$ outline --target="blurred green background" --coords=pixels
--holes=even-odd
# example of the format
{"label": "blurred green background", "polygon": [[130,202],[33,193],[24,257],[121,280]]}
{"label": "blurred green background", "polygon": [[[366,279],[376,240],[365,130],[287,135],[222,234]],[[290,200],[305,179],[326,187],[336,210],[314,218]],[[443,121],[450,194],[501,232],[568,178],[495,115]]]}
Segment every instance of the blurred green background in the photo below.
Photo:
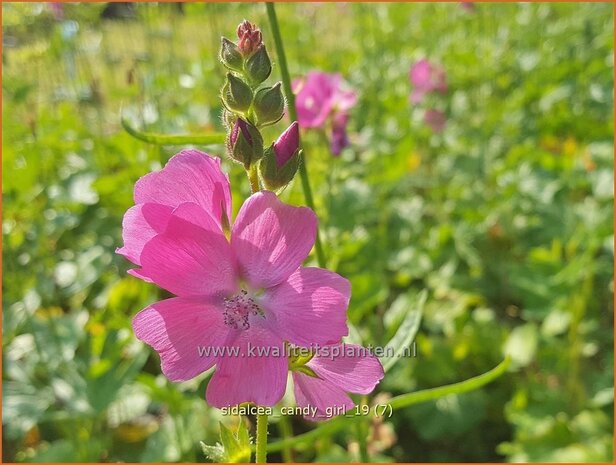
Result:
{"label": "blurred green background", "polygon": [[[360,96],[350,120],[351,147],[336,160],[318,130],[303,136],[329,267],[352,280],[353,294],[349,315],[365,344],[383,345],[391,338],[420,289],[430,294],[416,341],[417,357],[398,362],[378,387],[379,398],[462,380],[491,369],[509,352],[514,362],[509,373],[480,390],[410,407],[373,424],[368,447],[374,461],[613,461],[613,12],[611,3],[489,4],[340,4],[277,4],[291,75],[299,76],[313,69],[341,73]],[[134,338],[129,324],[133,314],[159,297],[157,289],[125,274],[129,264],[113,252],[121,242],[121,216],[131,204],[135,179],[160,166],[181,147],[157,147],[132,139],[120,127],[120,109],[138,128],[166,133],[222,131],[218,93],[225,73],[216,56],[221,34],[234,39],[235,27],[244,17],[260,25],[274,60],[274,80],[280,75],[263,4],[142,4],[111,8],[104,4],[3,3],[3,109],[3,340],[3,461],[204,461],[199,442],[215,443],[220,419],[229,425],[237,421],[204,404],[205,377],[181,384],[169,383],[160,373],[158,355]],[[409,104],[409,66],[422,57],[442,65],[447,74],[448,92],[429,103],[446,112],[446,129],[436,135],[422,121],[423,110]],[[343,430],[292,452],[296,461],[346,461],[358,459],[352,431]],[[225,170],[231,173],[236,210],[249,191],[243,170],[225,160]],[[296,181],[282,195],[287,202],[304,204],[300,183]],[[264,134],[268,145],[289,122],[284,120]],[[298,417],[290,422],[295,434],[314,427]],[[280,437],[280,425],[273,424],[270,438]],[[208,152],[223,156],[223,147],[209,147]]]}

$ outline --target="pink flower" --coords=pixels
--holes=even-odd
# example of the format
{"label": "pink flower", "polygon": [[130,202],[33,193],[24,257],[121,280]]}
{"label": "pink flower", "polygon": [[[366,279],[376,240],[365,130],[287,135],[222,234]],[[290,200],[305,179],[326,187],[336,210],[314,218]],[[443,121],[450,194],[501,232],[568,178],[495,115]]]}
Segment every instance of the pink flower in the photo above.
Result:
{"label": "pink flower", "polygon": [[351,410],[355,404],[346,393],[369,394],[383,377],[384,373],[380,360],[361,346],[350,344],[343,344],[334,346],[322,347],[317,353],[306,365],[317,377],[312,376],[299,370],[293,371],[294,392],[297,404],[301,407],[309,406],[316,408],[316,415],[304,417],[310,420],[325,420],[331,418],[333,408],[334,416]]}
{"label": "pink flower", "polygon": [[346,136],[346,128],[348,121],[348,111],[357,103],[357,95],[354,91],[343,89],[341,74],[330,74],[317,71],[311,71],[302,79],[294,81],[293,86],[296,97],[296,104],[300,126],[307,128],[325,127],[331,118],[332,130],[332,151],[335,155],[339,155],[341,151],[348,143]]}
{"label": "pink flower", "polygon": [[446,120],[445,114],[441,111],[433,109],[427,109],[424,115],[424,122],[430,126],[434,132],[438,133],[443,131],[445,127]]}
{"label": "pink flower", "polygon": [[411,66],[409,75],[413,90],[410,98],[412,103],[416,104],[421,102],[427,93],[434,92],[445,93],[447,89],[446,77],[444,69],[423,58]]}
{"label": "pink flower", "polygon": [[331,148],[333,155],[338,156],[342,151],[345,147],[349,145],[348,136],[347,137],[346,127],[348,123],[348,113],[336,113],[332,119],[332,133]]}
{"label": "pink flower", "polygon": [[350,283],[337,274],[321,268],[301,268],[315,241],[317,220],[311,209],[283,204],[272,192],[264,191],[253,194],[241,207],[227,240],[222,228],[231,210],[231,200],[228,180],[221,170],[219,160],[192,149],[175,155],[161,171],[143,176],[135,186],[135,206],[128,210],[124,219],[124,247],[118,251],[140,267],[131,274],[157,285],[178,296],[151,304],[133,318],[133,328],[137,337],[153,347],[160,354],[162,371],[172,381],[188,380],[216,365],[215,371],[207,387],[206,397],[211,406],[220,407],[249,402],[264,406],[274,406],[284,394],[288,369],[285,341],[298,346],[337,344],[347,333],[346,312],[350,295]]}

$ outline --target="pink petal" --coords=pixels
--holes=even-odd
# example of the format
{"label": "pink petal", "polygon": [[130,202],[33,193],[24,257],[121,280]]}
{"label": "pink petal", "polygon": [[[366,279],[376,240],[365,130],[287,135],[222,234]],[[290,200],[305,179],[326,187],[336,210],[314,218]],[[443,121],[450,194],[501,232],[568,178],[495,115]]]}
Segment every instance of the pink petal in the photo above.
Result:
{"label": "pink petal", "polygon": [[171,207],[163,205],[150,203],[145,203],[131,207],[125,214],[122,223],[123,228],[122,233],[124,244],[122,248],[116,250],[116,252],[124,256],[136,265],[140,265],[140,256],[143,248],[146,243],[157,234],[163,232],[165,228],[173,210]]}
{"label": "pink petal", "polygon": [[[317,378],[295,371],[293,374],[294,390],[296,402],[298,406],[316,408],[316,415],[305,415],[304,418],[315,421],[329,419],[336,415],[350,411],[355,405],[348,395],[339,387],[325,380]],[[328,408],[333,409],[328,412]]]}
{"label": "pink petal", "polygon": [[212,367],[217,358],[207,353],[203,356],[199,352],[199,347],[217,347],[222,343],[228,331],[223,322],[222,312],[202,299],[190,298],[172,298],[149,305],[133,318],[133,327],[136,337],[153,347],[160,354],[162,371],[171,381],[184,381],[192,378]]}
{"label": "pink petal", "polygon": [[164,232],[154,237],[144,246],[141,256],[141,274],[163,288],[179,296],[195,296],[230,295],[236,288],[236,268],[230,246],[215,220],[204,214],[195,216],[190,222],[183,218],[187,213],[196,209],[203,214],[201,208],[187,204],[178,208],[172,215]]}
{"label": "pink petal", "polygon": [[431,74],[432,66],[430,62],[426,59],[422,59],[417,62],[411,66],[410,73],[410,78],[412,85],[420,89],[425,90],[430,90],[431,82]]}
{"label": "pink petal", "polygon": [[153,283],[152,279],[151,279],[147,276],[143,274],[142,273],[141,269],[130,269],[126,272],[130,275],[149,283]]}
{"label": "pink petal", "polygon": [[421,103],[426,93],[424,90],[419,89],[415,89],[411,92],[410,97],[410,102],[413,104],[417,104]]}
{"label": "pink petal", "polygon": [[358,97],[356,92],[352,90],[345,90],[339,89],[336,94],[336,109],[343,112],[348,110],[356,104]]}
{"label": "pink petal", "polygon": [[267,289],[260,302],[267,314],[267,325],[284,339],[294,344],[304,346],[310,346],[314,344],[330,344],[340,342],[341,338],[348,334],[346,313],[350,297],[350,284],[348,280],[333,272],[319,268],[299,268],[289,276],[287,280],[272,288]]}
{"label": "pink petal", "polygon": [[352,344],[344,344],[336,346],[321,347],[319,354],[312,358],[307,364],[319,377],[332,383],[345,391],[360,394],[369,394],[384,376],[383,368],[378,358],[370,353],[367,348]]}
{"label": "pink petal", "polygon": [[162,170],[148,174],[138,180],[135,186],[134,199],[136,204],[145,203],[157,203],[170,206],[174,208],[185,202],[192,202],[201,206],[204,210],[212,215],[220,226],[223,209],[230,218],[231,210],[231,196],[228,178],[221,170],[219,159],[196,150],[184,150],[171,158]]}
{"label": "pink petal", "polygon": [[305,128],[319,127],[324,124],[335,103],[335,92],[339,85],[341,78],[339,74],[330,74],[317,71],[311,71],[307,75],[297,93],[295,101],[297,109],[299,125]]}
{"label": "pink petal", "polygon": [[231,245],[239,263],[242,275],[254,289],[271,287],[281,282],[297,269],[308,255],[316,239],[317,219],[313,211],[308,208],[287,205],[280,201],[274,193],[267,191],[261,191],[250,196],[240,209],[231,234]]}
{"label": "pink petal", "polygon": [[288,364],[283,341],[265,330],[254,326],[247,330],[237,332],[237,336],[232,342],[225,344],[226,349],[225,356],[219,356],[217,362],[217,368],[208,385],[206,392],[206,399],[209,404],[219,408],[235,405],[246,402],[252,402],[260,406],[273,406],[283,397],[286,386]]}

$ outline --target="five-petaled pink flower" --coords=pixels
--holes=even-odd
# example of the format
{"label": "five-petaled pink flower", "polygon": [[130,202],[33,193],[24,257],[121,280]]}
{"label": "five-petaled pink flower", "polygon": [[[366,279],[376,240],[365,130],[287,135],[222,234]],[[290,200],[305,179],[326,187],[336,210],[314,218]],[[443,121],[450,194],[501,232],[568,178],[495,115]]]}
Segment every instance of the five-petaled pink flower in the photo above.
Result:
{"label": "five-petaled pink flower", "polygon": [[417,104],[421,102],[426,94],[433,92],[437,92],[442,94],[447,91],[446,75],[444,69],[432,63],[426,59],[422,59],[412,65],[410,71],[409,76],[413,89],[410,98],[412,103]]}
{"label": "five-petaled pink flower", "polygon": [[316,71],[311,71],[302,79],[294,80],[293,87],[296,97],[295,101],[298,115],[298,122],[302,128],[324,128],[330,122],[332,134],[331,147],[332,153],[337,156],[348,143],[346,129],[348,122],[348,112],[357,103],[357,95],[354,91],[345,89],[340,74],[332,74]]}
{"label": "five-petaled pink flower", "polygon": [[369,394],[383,377],[384,372],[380,361],[365,348],[352,344],[341,344],[339,345],[321,347],[306,365],[313,373],[307,374],[301,371],[293,371],[293,377],[295,398],[298,406],[316,408],[315,416],[304,416],[310,420],[325,420],[332,417],[332,408],[335,415],[349,411],[356,405],[346,393]]}
{"label": "five-petaled pink flower", "polygon": [[171,381],[189,380],[215,365],[216,369],[207,387],[206,398],[211,405],[220,407],[249,402],[264,406],[274,406],[285,392],[288,369],[285,342],[303,347],[336,344],[347,334],[346,311],[350,295],[350,284],[346,279],[328,270],[301,266],[313,246],[316,237],[317,219],[311,209],[283,204],[272,192],[262,191],[254,194],[243,203],[227,238],[224,231],[230,223],[231,197],[228,179],[220,169],[220,161],[196,150],[186,150],[173,157],[161,171],[146,175],[136,183],[134,197],[136,205],[127,211],[123,223],[124,246],[117,251],[141,268],[130,270],[133,275],[154,283],[177,296],[151,304],[134,317],[133,327],[137,337],[152,346],[160,354],[162,371]]}

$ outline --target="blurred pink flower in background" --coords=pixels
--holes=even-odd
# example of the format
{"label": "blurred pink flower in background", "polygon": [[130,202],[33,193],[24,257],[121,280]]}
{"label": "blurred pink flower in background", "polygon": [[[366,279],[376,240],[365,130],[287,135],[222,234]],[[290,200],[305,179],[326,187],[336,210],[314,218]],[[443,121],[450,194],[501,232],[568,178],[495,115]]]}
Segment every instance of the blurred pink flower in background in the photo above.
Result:
{"label": "blurred pink flower in background", "polygon": [[[338,274],[324,269],[301,266],[312,248],[316,237],[317,218],[310,208],[285,205],[271,191],[256,192],[243,203],[227,239],[224,232],[230,224],[231,197],[228,179],[220,168],[220,160],[195,150],[185,150],[172,158],[162,170],[142,177],[135,185],[135,206],[128,210],[123,221],[124,246],[117,251],[142,268],[129,271],[135,276],[155,284],[177,296],[151,304],[133,318],[133,328],[137,337],[154,348],[160,354],[162,371],[172,382],[191,379],[215,365],[216,369],[207,387],[206,397],[209,404],[220,407],[250,402],[263,406],[274,406],[282,397],[286,387],[288,363],[284,349],[286,341],[297,346],[337,344],[347,334],[346,311],[350,296],[350,283]],[[268,349],[252,355],[250,347]],[[199,354],[199,347],[213,350]]]}
{"label": "blurred pink flower in background", "polygon": [[446,123],[446,119],[445,114],[441,111],[434,109],[429,109],[425,111],[424,118],[424,122],[431,127],[434,132],[438,133],[443,131],[445,127]]}
{"label": "blurred pink flower in background", "polygon": [[413,89],[410,98],[412,103],[417,104],[421,102],[427,93],[436,92],[443,94],[447,91],[446,75],[443,68],[430,62],[426,59],[422,59],[411,66],[409,76]]}
{"label": "blurred pink flower in background", "polygon": [[60,2],[50,2],[49,7],[55,20],[59,21],[63,19],[64,19],[64,5]]}
{"label": "blurred pink flower in background", "polygon": [[476,7],[475,2],[467,1],[469,2],[466,1],[462,2],[461,2],[460,6],[468,12],[471,13],[475,11]]}
{"label": "blurred pink flower in background", "polygon": [[296,95],[296,103],[299,125],[304,128],[325,128],[331,125],[331,149],[333,154],[337,156],[349,144],[346,131],[349,117],[349,110],[357,103],[357,94],[353,90],[345,89],[341,75],[337,73],[331,74],[318,71],[311,71],[303,79],[296,79],[293,83],[293,88]]}

